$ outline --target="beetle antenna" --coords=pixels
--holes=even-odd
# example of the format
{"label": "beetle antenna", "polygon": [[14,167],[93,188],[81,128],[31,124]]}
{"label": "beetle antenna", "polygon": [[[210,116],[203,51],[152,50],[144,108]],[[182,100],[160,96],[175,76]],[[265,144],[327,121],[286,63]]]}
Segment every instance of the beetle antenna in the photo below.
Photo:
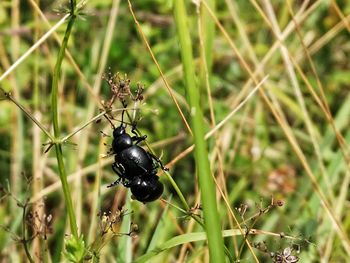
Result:
{"label": "beetle antenna", "polygon": [[124,123],[124,117],[125,109],[123,109],[122,114],[121,127]]}

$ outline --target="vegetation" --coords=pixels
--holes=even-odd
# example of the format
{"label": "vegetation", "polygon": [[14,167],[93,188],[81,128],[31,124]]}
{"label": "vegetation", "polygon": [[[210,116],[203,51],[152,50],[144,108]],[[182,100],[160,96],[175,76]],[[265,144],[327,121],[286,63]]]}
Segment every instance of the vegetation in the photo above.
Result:
{"label": "vegetation", "polygon": [[[87,1],[5,0],[0,2],[0,256],[3,262],[328,262],[347,262],[350,257],[350,218],[349,207],[350,161],[348,128],[350,119],[350,3],[346,1],[272,1],[268,0],[234,1],[227,0]],[[120,124],[124,101],[127,109],[126,122],[135,125],[138,135],[148,135],[143,147],[158,156],[170,170],[157,172],[166,189],[159,200],[145,204],[133,199],[129,189],[122,186],[107,188],[117,177],[111,167],[115,157],[110,152],[112,128]]]}

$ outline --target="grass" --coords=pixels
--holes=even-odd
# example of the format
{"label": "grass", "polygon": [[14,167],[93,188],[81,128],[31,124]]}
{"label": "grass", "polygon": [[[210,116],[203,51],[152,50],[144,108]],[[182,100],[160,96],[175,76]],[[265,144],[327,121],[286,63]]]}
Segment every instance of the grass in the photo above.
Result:
{"label": "grass", "polygon": [[[299,262],[346,262],[350,255],[349,212],[350,157],[349,152],[349,61],[350,5],[345,1],[238,1],[218,0],[190,2],[186,1],[120,1],[64,1],[63,6],[56,3],[45,4],[37,0],[19,1],[0,2],[0,169],[1,173],[0,226],[0,258],[12,262],[64,262],[68,261],[115,262],[229,262],[280,262],[280,257],[290,253],[289,261],[298,256]],[[133,89],[139,81],[145,88],[143,102],[128,105],[129,121],[138,120],[137,133],[148,136],[145,147],[162,158],[170,172],[159,171],[160,178],[166,189],[161,199],[145,205],[132,199],[129,191],[121,186],[110,189],[105,187],[116,179],[111,167],[113,156],[105,157],[111,142],[111,124],[103,117],[106,113],[119,121],[122,106],[117,99],[111,109],[105,106],[112,96],[110,86],[102,79],[110,72],[129,77]]]}
{"label": "grass", "polygon": [[188,95],[188,103],[190,108],[193,130],[194,143],[195,147],[194,152],[202,203],[203,207],[204,224],[207,236],[210,256],[210,260],[213,262],[224,262],[223,243],[223,239],[221,235],[221,228],[220,224],[221,220],[217,210],[216,197],[215,189],[213,180],[211,176],[211,170],[208,157],[207,145],[204,136],[204,122],[202,110],[199,103],[200,99],[200,95],[199,88],[196,84],[195,77],[194,64],[192,52],[192,43],[188,28],[187,14],[184,3],[183,1],[174,1],[174,17],[177,28],[177,32],[181,49],[181,54],[185,80],[186,87],[186,91]]}

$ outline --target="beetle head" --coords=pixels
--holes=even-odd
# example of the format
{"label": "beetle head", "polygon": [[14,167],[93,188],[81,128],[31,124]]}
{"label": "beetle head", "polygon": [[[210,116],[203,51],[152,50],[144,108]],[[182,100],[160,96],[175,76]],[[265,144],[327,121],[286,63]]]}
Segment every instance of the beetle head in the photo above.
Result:
{"label": "beetle head", "polygon": [[125,129],[125,125],[124,127],[122,123],[120,126],[114,129],[113,133],[113,137],[116,138],[120,136],[121,136],[121,135],[126,133]]}

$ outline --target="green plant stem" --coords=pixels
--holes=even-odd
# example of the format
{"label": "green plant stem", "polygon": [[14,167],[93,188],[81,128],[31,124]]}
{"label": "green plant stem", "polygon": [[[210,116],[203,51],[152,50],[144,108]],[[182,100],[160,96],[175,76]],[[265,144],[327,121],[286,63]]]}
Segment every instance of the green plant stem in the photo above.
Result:
{"label": "green plant stem", "polygon": [[33,114],[32,114],[17,101],[10,93],[6,92],[4,92],[5,97],[14,103],[22,112],[26,114],[26,116],[32,120],[47,136],[51,141],[55,141],[54,140],[53,136],[49,133],[41,123],[35,118]]}
{"label": "green plant stem", "polygon": [[198,173],[199,183],[203,208],[205,228],[207,234],[210,258],[210,262],[225,262],[224,253],[224,248],[223,239],[221,233],[220,218],[217,209],[215,187],[211,173],[207,149],[207,145],[204,136],[204,130],[203,115],[199,103],[199,91],[195,79],[195,75],[191,41],[188,27],[186,10],[183,0],[173,0],[175,21],[177,28],[177,32],[181,48],[181,54],[188,97],[191,112],[194,140],[196,165]]}
{"label": "green plant stem", "polygon": [[58,121],[58,83],[60,76],[62,63],[70,34],[72,29],[73,24],[75,20],[75,15],[70,15],[69,20],[62,44],[58,54],[58,56],[54,70],[52,85],[52,92],[51,96],[52,112],[53,123],[54,133],[55,137],[58,138],[60,137],[60,133]]}
{"label": "green plant stem", "polygon": [[70,221],[70,225],[72,233],[74,237],[78,238],[78,231],[76,221],[71,194],[68,183],[64,164],[63,160],[62,147],[60,144],[55,144],[56,157],[57,157],[59,172],[62,188],[66,203],[68,215]]}
{"label": "green plant stem", "polygon": [[[199,18],[201,26],[201,30],[199,33],[201,36],[203,42],[203,46],[201,48],[201,58],[202,62],[200,64],[200,86],[201,94],[201,99],[204,99],[205,91],[206,93],[206,88],[209,88],[210,84],[212,64],[213,58],[213,47],[215,31],[215,25],[213,21],[210,17],[209,13],[203,5],[200,5],[200,14]],[[215,12],[216,0],[206,0],[206,2],[211,9]]]}
{"label": "green plant stem", "polygon": [[22,240],[25,252],[27,257],[29,261],[29,262],[34,263],[34,261],[30,254],[27,244],[26,235],[26,227],[25,229],[26,223],[26,209],[27,205],[26,203],[23,207],[22,220],[22,233],[23,237]]}
{"label": "green plant stem", "polygon": [[[215,31],[215,25],[213,21],[210,17],[210,15],[206,8],[201,5],[200,8],[201,8],[200,13],[200,18],[202,22],[203,28],[203,35],[204,51],[204,55],[206,62],[206,66],[209,72],[211,71],[213,58],[213,47]],[[215,0],[206,0],[207,5],[215,12]]]}
{"label": "green plant stem", "polygon": [[176,192],[182,203],[186,210],[188,211],[190,208],[185,198],[180,189],[177,185],[176,183],[170,174],[166,171],[164,171],[164,173]]}
{"label": "green plant stem", "polygon": [[[75,19],[75,10],[76,2],[73,0],[71,2],[71,13],[66,30],[62,44],[58,54],[57,61],[54,70],[52,85],[51,101],[52,109],[52,114],[54,133],[55,138],[60,138],[60,133],[58,121],[58,83],[60,75],[62,62],[64,57],[69,38]],[[78,232],[71,194],[70,191],[67,180],[67,177],[64,164],[61,144],[55,142],[55,148],[58,165],[60,179],[67,208],[68,216],[70,221],[70,225],[73,236],[78,240]]]}

